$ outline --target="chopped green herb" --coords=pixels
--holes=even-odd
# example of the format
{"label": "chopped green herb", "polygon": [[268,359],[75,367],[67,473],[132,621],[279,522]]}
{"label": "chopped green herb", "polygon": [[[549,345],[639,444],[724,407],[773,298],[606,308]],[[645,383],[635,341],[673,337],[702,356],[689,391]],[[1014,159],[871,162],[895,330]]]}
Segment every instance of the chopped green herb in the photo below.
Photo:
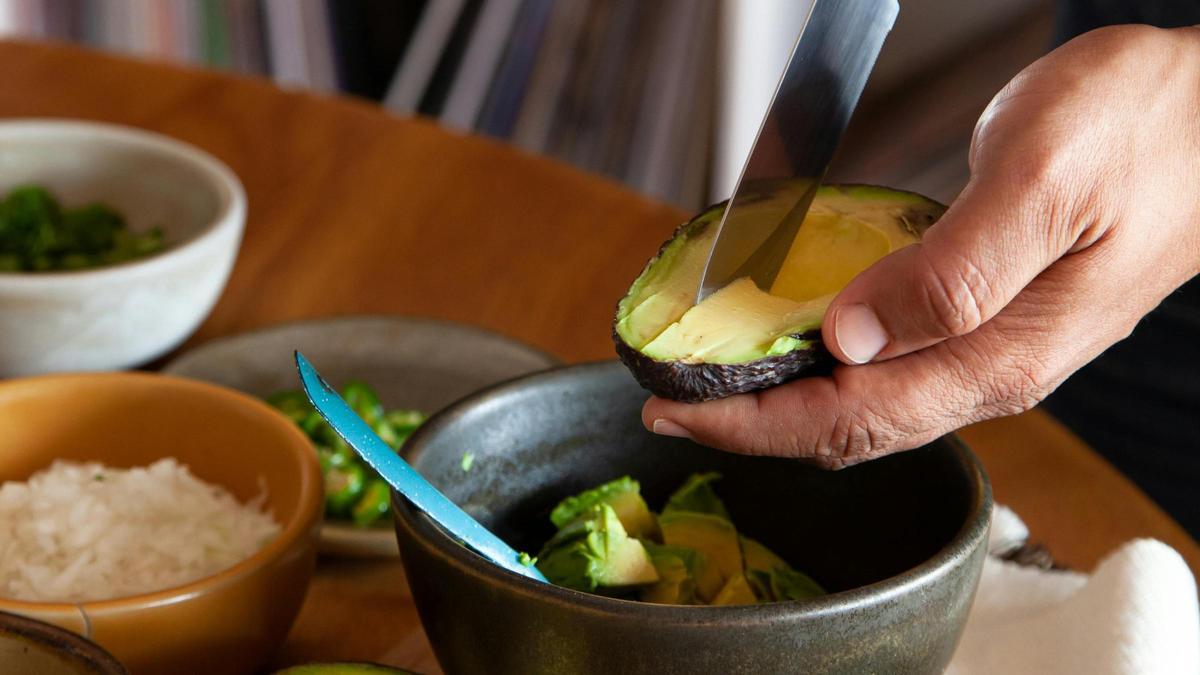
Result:
{"label": "chopped green herb", "polygon": [[467,452],[462,455],[460,464],[462,472],[469,472],[475,459],[475,454],[471,452]]}
{"label": "chopped green herb", "polygon": [[162,231],[158,227],[141,234],[128,231],[124,218],[109,206],[95,203],[64,210],[49,191],[39,186],[22,186],[12,190],[0,202],[0,272],[30,272],[76,270],[130,261],[160,252],[164,247]]}

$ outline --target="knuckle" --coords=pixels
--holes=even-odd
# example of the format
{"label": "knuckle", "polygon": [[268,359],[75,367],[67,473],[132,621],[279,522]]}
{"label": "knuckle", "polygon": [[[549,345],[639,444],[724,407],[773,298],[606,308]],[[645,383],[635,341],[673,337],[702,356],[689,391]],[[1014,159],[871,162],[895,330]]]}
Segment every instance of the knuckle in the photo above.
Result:
{"label": "knuckle", "polygon": [[979,407],[996,415],[1011,415],[1027,411],[1037,405],[1052,391],[1054,382],[1053,369],[1040,355],[1040,348],[1035,342],[1022,347],[1009,343],[1006,348],[1002,345],[994,345],[986,351],[989,355],[979,370],[983,397]]}
{"label": "knuckle", "polygon": [[1053,379],[1049,368],[1031,348],[1013,354],[1011,347],[999,344],[996,339],[985,340],[980,339],[947,346],[957,365],[952,371],[956,376],[956,387],[964,393],[957,404],[963,419],[974,420],[1016,414],[1030,409],[1046,397],[1052,389],[1050,383]]}
{"label": "knuckle", "polygon": [[960,257],[951,264],[934,264],[925,257],[925,278],[920,285],[924,290],[924,301],[929,314],[935,322],[934,328],[944,337],[955,337],[965,335],[977,329],[984,320],[984,302],[989,294],[988,282],[977,266],[965,257]]}
{"label": "knuckle", "polygon": [[823,456],[840,461],[848,457],[869,452],[872,446],[871,434],[869,429],[856,414],[846,411],[836,417],[825,446]]}
{"label": "knuckle", "polygon": [[1140,24],[1128,24],[1103,27],[1084,33],[1073,40],[1072,50],[1079,53],[1080,58],[1094,63],[1099,60],[1128,68],[1129,75],[1136,76],[1144,75],[1146,55],[1153,50],[1171,46],[1168,31],[1148,25]]}
{"label": "knuckle", "polygon": [[1020,363],[1006,369],[1005,373],[993,380],[990,394],[991,406],[1006,415],[1015,414],[1027,411],[1042,401],[1048,395],[1049,390],[1035,365],[1031,363]]}
{"label": "knuckle", "polygon": [[[1029,222],[1060,224],[1070,219],[1062,217],[1073,211],[1078,195],[1090,192],[1081,183],[1082,177],[1096,169],[1097,153],[1089,146],[1091,120],[1080,120],[1076,124],[1070,116],[1044,113],[1030,123],[1044,132],[1031,135],[1043,141],[1032,147],[1026,146],[1004,166],[1009,189],[1017,198],[1018,217]],[[1074,134],[1063,134],[1058,127],[1073,123]]]}
{"label": "knuckle", "polygon": [[840,469],[885,453],[893,434],[889,431],[892,427],[886,419],[870,412],[862,413],[851,410],[843,410],[837,414],[828,436],[813,458],[823,467],[829,469]]}
{"label": "knuckle", "polygon": [[1049,205],[1055,204],[1054,196],[1061,193],[1067,186],[1068,179],[1079,159],[1067,150],[1056,145],[1049,145],[1025,155],[1022,162],[1014,167],[1013,177],[1019,192],[1035,203],[1045,202]]}

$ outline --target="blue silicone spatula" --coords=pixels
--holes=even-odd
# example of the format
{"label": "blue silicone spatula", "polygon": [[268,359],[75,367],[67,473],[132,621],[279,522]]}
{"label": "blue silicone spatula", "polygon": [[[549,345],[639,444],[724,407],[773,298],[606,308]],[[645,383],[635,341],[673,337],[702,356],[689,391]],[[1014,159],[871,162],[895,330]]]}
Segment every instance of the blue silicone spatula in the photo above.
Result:
{"label": "blue silicone spatula", "polygon": [[397,491],[449,533],[465,545],[500,567],[538,581],[548,582],[535,566],[523,563],[519,553],[461,509],[420,475],[374,432],[321,376],[303,355],[296,351],[295,358],[303,388],[315,408],[342,439],[370,466]]}

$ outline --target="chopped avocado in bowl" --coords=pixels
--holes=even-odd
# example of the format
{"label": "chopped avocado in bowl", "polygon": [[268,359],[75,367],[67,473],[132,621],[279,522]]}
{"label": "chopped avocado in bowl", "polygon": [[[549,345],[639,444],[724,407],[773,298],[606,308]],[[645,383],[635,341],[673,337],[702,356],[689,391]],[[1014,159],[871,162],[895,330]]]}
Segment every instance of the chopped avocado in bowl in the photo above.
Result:
{"label": "chopped avocado in bowl", "polygon": [[563,500],[551,513],[551,520],[558,530],[537,555],[537,565],[550,582],[569,588],[656,603],[730,605],[806,599],[825,594],[816,582],[794,569],[759,542],[740,536],[712,485],[721,475],[712,472],[693,475],[668,498],[661,514],[652,514],[640,494],[640,484],[627,475]]}
{"label": "chopped avocado in bowl", "polygon": [[[659,396],[689,402],[699,402],[764,388],[800,376],[822,372],[832,361],[821,341],[820,328],[826,308],[839,291],[859,273],[887,254],[919,241],[925,230],[941,216],[946,207],[917,194],[871,186],[837,185],[820,188],[770,290],[763,290],[747,277],[736,280],[695,305],[695,294],[725,205],[712,206],[679,228],[647,265],[618,304],[613,330],[618,355],[643,386]],[[764,218],[781,218],[780,205],[767,202],[757,205]]]}

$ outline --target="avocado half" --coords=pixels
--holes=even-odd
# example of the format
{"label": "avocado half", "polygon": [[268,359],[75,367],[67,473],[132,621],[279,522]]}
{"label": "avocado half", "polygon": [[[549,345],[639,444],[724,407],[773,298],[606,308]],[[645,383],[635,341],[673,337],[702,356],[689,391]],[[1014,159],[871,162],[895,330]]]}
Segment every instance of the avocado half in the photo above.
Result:
{"label": "avocado half", "polygon": [[[711,206],[680,227],[648,263],[618,304],[612,332],[618,355],[642,386],[658,396],[685,402],[699,402],[762,389],[800,376],[827,373],[834,360],[821,341],[821,323],[828,304],[850,280],[877,260],[898,249],[919,241],[926,229],[944,213],[946,206],[914,193],[867,185],[832,185],[820,187],[781,270],[768,293],[746,278],[736,280],[696,305],[694,297],[726,203]],[[766,218],[782,218],[789,205],[764,201],[754,206]]]}

